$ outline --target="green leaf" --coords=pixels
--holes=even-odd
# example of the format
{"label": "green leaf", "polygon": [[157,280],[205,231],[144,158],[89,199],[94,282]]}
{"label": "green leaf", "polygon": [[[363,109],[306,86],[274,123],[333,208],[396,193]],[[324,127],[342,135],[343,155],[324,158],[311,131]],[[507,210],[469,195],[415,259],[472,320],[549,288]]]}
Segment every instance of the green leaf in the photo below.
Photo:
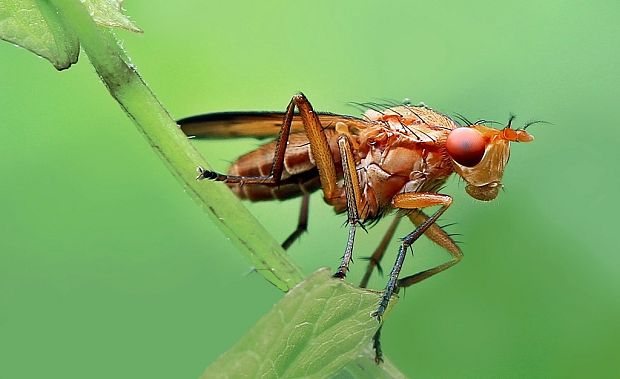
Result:
{"label": "green leaf", "polygon": [[[77,62],[79,53],[79,43],[77,37],[70,28],[65,27],[57,9],[47,1],[39,0],[1,0],[0,5],[0,38],[24,48],[48,60],[59,70],[65,69]],[[121,12],[122,0],[91,0],[86,2],[89,13],[98,24],[103,26],[123,28],[135,32],[142,32]]]}
{"label": "green leaf", "polygon": [[123,0],[88,0],[86,3],[93,18],[99,25],[121,28],[135,32],[142,32],[142,30],[135,25],[127,16],[122,13],[122,6]]}
{"label": "green leaf", "polygon": [[231,349],[216,360],[203,374],[202,379],[211,378],[266,377],[273,378],[288,377],[329,377],[338,372],[343,378],[370,377],[374,376],[359,376],[360,370],[348,369],[340,372],[343,368],[362,355],[375,366],[372,355],[368,353],[372,343],[372,337],[380,325],[371,314],[377,307],[381,293],[355,287],[341,280],[333,279],[327,269],[322,269],[294,288],[278,303]]}
{"label": "green leaf", "polygon": [[65,69],[77,62],[79,51],[79,43],[76,35],[64,27],[54,8],[45,1],[29,0],[1,0],[0,5],[0,38],[24,48],[48,60],[59,70]]}
{"label": "green leaf", "polygon": [[350,362],[344,367],[333,375],[328,378],[333,379],[364,379],[368,378],[377,379],[404,379],[407,377],[395,367],[391,361],[384,356],[384,362],[378,365],[374,361],[374,351],[370,348],[366,348],[354,360]]}

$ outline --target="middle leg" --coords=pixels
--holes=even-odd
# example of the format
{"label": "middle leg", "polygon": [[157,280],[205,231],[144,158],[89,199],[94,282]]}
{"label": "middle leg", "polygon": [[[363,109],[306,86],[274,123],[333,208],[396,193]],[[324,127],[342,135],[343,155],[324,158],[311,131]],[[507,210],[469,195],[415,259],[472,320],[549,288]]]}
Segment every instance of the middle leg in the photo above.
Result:
{"label": "middle leg", "polygon": [[333,277],[344,278],[349,269],[349,265],[352,260],[352,255],[356,229],[358,225],[363,226],[360,222],[360,209],[362,209],[361,191],[356,167],[356,163],[352,153],[350,142],[346,135],[341,135],[338,140],[338,144],[342,162],[345,194],[349,229],[349,234],[346,247],[339,267]]}

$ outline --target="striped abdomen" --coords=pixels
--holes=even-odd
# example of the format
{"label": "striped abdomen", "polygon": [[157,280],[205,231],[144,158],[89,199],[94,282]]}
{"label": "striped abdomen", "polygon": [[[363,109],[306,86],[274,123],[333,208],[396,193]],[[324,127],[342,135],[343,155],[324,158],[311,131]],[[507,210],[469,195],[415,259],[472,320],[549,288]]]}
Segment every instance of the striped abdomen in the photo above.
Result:
{"label": "striped abdomen", "polygon": [[[284,159],[284,166],[279,186],[253,184],[241,185],[237,183],[228,184],[238,197],[252,201],[273,200],[282,200],[300,196],[305,192],[312,192],[320,188],[320,182],[316,166],[310,150],[309,142],[304,133],[294,133],[289,136],[289,140]],[[276,141],[272,141],[238,158],[229,169],[228,174],[236,176],[269,176],[273,164]],[[340,160],[336,144],[331,142],[336,138],[330,138],[336,135],[335,131],[328,129],[325,132],[336,162]]]}

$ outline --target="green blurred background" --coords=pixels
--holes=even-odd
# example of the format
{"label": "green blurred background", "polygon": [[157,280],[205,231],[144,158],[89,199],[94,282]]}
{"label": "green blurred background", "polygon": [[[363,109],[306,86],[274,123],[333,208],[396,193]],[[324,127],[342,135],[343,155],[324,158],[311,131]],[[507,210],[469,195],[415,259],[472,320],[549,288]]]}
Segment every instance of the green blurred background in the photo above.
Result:
{"label": "green blurred background", "polygon": [[[620,259],[617,238],[620,127],[616,124],[620,86],[620,3],[613,1],[449,1],[189,2],[129,1],[124,6],[145,34],[117,32],[138,70],[175,117],[222,110],[283,110],[293,93],[303,90],[318,110],[358,114],[347,102],[386,99],[422,101],[442,112],[505,121],[512,111],[521,123],[538,118],[555,124],[530,127],[536,142],[514,146],[505,178],[506,191],[492,204],[471,200],[455,179],[445,189],[456,201],[442,220],[459,223],[449,230],[460,234],[466,258],[455,268],[407,290],[384,327],[384,351],[411,378],[608,378],[620,376]],[[84,54],[75,68],[58,73],[47,62],[6,43],[0,46],[0,378],[193,378],[230,346],[283,295],[258,275],[181,188],[101,84]],[[336,267],[346,239],[343,216],[335,216],[316,193],[312,198],[309,231],[290,251],[307,274],[322,266]],[[295,227],[299,199],[280,203],[247,204],[279,241]],[[258,145],[254,140],[197,142],[202,152],[222,171],[235,156]],[[448,258],[444,252],[422,240],[403,271],[408,274]],[[369,256],[387,226],[385,221],[357,239],[356,257]],[[366,264],[358,258],[352,267],[352,282],[360,278]],[[393,244],[384,266],[390,267],[397,244]],[[385,279],[376,277],[371,286],[382,289]],[[411,227],[402,224],[397,234],[404,235]]]}

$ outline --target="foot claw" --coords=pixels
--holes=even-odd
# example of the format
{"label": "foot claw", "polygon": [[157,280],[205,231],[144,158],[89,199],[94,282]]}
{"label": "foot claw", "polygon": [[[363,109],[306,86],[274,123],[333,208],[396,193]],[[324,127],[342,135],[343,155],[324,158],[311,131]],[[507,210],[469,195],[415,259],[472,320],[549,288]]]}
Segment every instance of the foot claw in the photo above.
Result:
{"label": "foot claw", "polygon": [[201,180],[205,179],[204,172],[205,174],[205,171],[203,167],[199,166],[196,169],[196,171],[198,174],[196,178],[196,180]]}
{"label": "foot claw", "polygon": [[377,310],[371,313],[371,317],[375,317],[380,324],[382,321],[382,317],[384,313],[384,309],[381,308],[384,308],[380,306]]}
{"label": "foot claw", "polygon": [[213,180],[217,178],[218,174],[215,172],[209,170],[205,170],[202,166],[198,166],[196,170],[198,174],[196,178],[196,180],[201,180],[208,179]]}

